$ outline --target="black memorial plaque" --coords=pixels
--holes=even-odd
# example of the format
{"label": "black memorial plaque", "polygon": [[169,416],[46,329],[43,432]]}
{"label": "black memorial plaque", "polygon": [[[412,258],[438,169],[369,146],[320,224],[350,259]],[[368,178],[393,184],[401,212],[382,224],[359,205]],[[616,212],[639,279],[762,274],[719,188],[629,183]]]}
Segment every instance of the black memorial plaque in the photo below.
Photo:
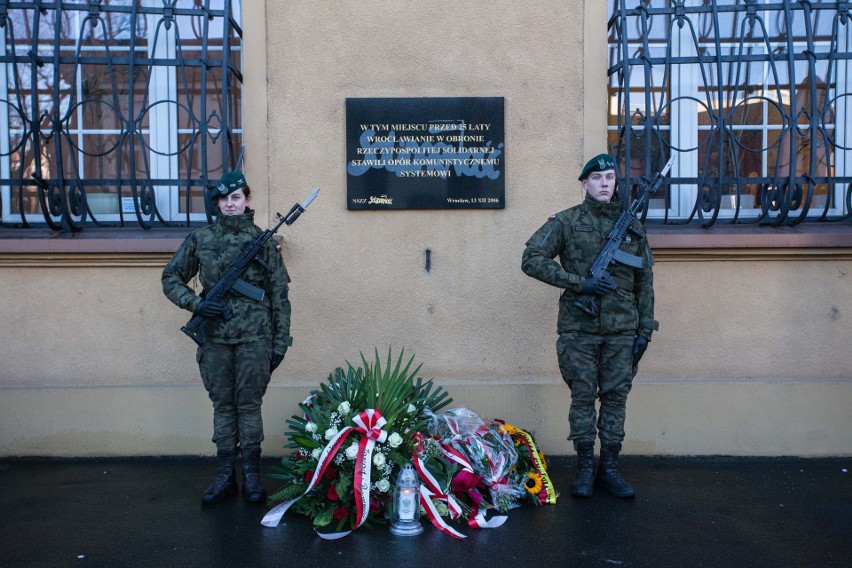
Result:
{"label": "black memorial plaque", "polygon": [[504,98],[500,97],[469,97],[465,98],[347,98],[346,109],[347,205],[351,210],[505,208]]}

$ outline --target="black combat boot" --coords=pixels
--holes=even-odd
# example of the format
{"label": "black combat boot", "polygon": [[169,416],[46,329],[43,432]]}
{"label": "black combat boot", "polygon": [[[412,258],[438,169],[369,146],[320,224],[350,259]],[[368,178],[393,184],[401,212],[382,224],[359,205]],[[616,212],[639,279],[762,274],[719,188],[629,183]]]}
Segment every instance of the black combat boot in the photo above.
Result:
{"label": "black combat boot", "polygon": [[260,503],[266,501],[267,493],[260,480],[259,469],[259,463],[261,452],[259,447],[248,448],[244,451],[242,467],[243,467],[244,481],[242,490],[243,498],[247,503]]}
{"label": "black combat boot", "polygon": [[593,456],[594,449],[593,445],[580,445],[577,449],[577,471],[576,478],[570,489],[573,496],[586,498],[593,496],[593,488],[595,477],[594,454]]}
{"label": "black combat boot", "polygon": [[624,498],[634,497],[635,493],[634,487],[623,478],[618,471],[617,467],[618,451],[602,448],[601,451],[601,458],[598,466],[597,479],[597,484],[604,488],[617,497]]}
{"label": "black combat boot", "polygon": [[202,495],[202,502],[209,504],[213,504],[221,502],[228,496],[236,493],[238,488],[236,480],[234,462],[235,464],[235,457],[234,452],[220,449],[217,453],[217,473],[215,479]]}

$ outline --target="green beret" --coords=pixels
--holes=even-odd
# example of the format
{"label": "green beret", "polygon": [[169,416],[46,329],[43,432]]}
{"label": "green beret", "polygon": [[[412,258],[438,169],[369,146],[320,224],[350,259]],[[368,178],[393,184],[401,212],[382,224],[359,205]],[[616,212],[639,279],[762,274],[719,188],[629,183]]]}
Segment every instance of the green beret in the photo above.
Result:
{"label": "green beret", "polygon": [[219,181],[216,187],[211,190],[211,199],[217,199],[228,195],[238,190],[247,186],[247,183],[244,175],[240,172],[235,171],[224,174]]}
{"label": "green beret", "polygon": [[613,159],[607,154],[603,153],[596,156],[587,162],[582,171],[578,179],[581,181],[587,178],[592,172],[609,170],[612,169],[614,170],[616,165]]}

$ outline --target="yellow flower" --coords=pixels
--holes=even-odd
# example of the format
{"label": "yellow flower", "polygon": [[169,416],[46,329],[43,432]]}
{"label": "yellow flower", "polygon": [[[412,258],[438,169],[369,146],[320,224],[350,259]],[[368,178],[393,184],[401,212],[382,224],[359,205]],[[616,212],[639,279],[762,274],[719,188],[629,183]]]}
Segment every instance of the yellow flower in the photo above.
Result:
{"label": "yellow flower", "polygon": [[540,474],[532,472],[530,472],[524,484],[525,488],[529,493],[534,495],[539,493],[542,488],[542,478]]}
{"label": "yellow flower", "polygon": [[544,455],[542,452],[538,452],[538,456],[543,468],[546,470],[548,467],[548,465]]}
{"label": "yellow flower", "polygon": [[507,423],[502,425],[502,429],[509,435],[511,436],[515,435],[520,431],[517,428]]}

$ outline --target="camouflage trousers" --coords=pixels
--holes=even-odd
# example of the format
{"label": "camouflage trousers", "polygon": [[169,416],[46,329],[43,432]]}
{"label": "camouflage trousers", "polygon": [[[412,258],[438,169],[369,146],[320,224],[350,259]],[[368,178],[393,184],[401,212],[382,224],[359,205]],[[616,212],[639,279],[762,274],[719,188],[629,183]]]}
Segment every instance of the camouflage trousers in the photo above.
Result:
{"label": "camouflage trousers", "polygon": [[[634,342],[634,335],[600,335],[577,332],[560,334],[556,346],[561,374],[571,391],[571,404],[569,414],[570,435],[568,439],[573,441],[575,450],[579,447],[593,447],[597,434],[600,438],[602,447],[619,452],[625,435],[624,429],[627,396],[631,389],[634,374],[632,349]],[[596,415],[596,399],[600,399],[600,412]]]}
{"label": "camouflage trousers", "polygon": [[261,411],[262,400],[271,377],[270,362],[272,351],[272,341],[263,341],[235,344],[218,344],[207,341],[197,350],[197,359],[202,380],[213,406],[213,441],[218,449],[235,452],[239,444],[243,451],[252,446],[258,447],[264,438]]}

